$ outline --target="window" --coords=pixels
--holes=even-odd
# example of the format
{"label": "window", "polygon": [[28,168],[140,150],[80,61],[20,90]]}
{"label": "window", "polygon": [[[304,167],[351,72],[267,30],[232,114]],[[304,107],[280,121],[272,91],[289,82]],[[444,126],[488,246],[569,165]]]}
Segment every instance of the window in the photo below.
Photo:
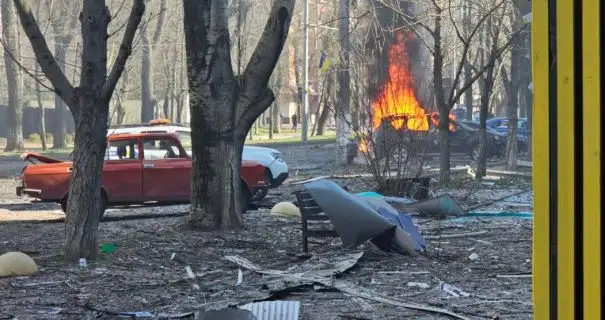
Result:
{"label": "window", "polygon": [[191,133],[186,131],[177,131],[178,137],[184,149],[189,150],[192,148],[191,137]]}
{"label": "window", "polygon": [[143,140],[144,156],[144,160],[157,160],[175,158],[180,158],[185,156],[181,152],[176,143],[173,139],[163,138],[149,138]]}
{"label": "window", "polygon": [[109,143],[105,155],[105,160],[138,160],[139,153],[136,138],[131,140],[123,140],[113,141]]}

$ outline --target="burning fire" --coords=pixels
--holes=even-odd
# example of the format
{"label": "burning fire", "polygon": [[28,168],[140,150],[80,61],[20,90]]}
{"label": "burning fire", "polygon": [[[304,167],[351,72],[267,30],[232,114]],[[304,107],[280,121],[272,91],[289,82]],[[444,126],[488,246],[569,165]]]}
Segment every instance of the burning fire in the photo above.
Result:
{"label": "burning fire", "polygon": [[[384,118],[393,117],[391,124],[395,129],[401,129],[405,126],[407,130],[414,131],[429,131],[429,116],[433,125],[437,127],[439,118],[438,113],[427,114],[418,101],[414,88],[414,81],[409,62],[406,44],[406,36],[400,32],[396,34],[395,40],[389,49],[388,56],[389,56],[388,77],[386,81],[381,87],[376,99],[372,105],[372,132],[375,132],[381,125]],[[359,146],[359,151],[367,153],[369,149],[367,139],[361,139]],[[455,126],[450,123],[450,131],[455,131]],[[456,120],[454,116],[450,114],[450,119]]]}
{"label": "burning fire", "polygon": [[407,116],[408,120],[407,125],[402,117],[392,121],[392,124],[395,129],[401,129],[405,124],[409,130],[416,131],[428,131],[429,125],[424,109],[421,107],[414,91],[413,77],[410,71],[409,61],[405,41],[405,37],[403,33],[397,33],[395,41],[391,46],[388,53],[389,57],[388,76],[386,83],[382,87],[378,95],[372,106],[373,132],[381,125],[382,119],[389,116]]}

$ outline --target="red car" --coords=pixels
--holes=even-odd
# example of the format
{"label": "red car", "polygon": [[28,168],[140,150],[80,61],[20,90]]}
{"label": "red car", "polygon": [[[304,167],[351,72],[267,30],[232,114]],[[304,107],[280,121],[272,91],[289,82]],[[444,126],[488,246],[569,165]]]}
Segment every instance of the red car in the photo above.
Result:
{"label": "red car", "polygon": [[[188,203],[190,199],[191,167],[193,163],[176,136],[168,133],[136,133],[109,136],[103,171],[103,179],[102,184],[104,207],[115,205],[140,204],[150,202],[161,204]],[[24,168],[21,175],[21,184],[16,191],[18,196],[26,195],[47,202],[59,202],[65,212],[69,186],[71,179],[72,162],[53,159],[34,153],[25,153],[23,159],[32,163]],[[265,192],[268,187],[266,176],[265,167],[255,161],[243,161],[241,172],[242,202],[246,208],[251,197],[260,192]]]}

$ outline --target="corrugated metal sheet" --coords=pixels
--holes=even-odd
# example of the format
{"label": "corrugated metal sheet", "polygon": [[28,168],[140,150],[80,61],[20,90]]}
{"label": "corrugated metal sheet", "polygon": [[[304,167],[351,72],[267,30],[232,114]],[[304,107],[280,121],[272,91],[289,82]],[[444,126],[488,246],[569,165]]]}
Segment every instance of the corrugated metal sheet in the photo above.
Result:
{"label": "corrugated metal sheet", "polygon": [[264,301],[266,302],[250,303],[240,307],[241,308],[249,311],[256,316],[257,320],[298,320],[300,312],[300,301]]}

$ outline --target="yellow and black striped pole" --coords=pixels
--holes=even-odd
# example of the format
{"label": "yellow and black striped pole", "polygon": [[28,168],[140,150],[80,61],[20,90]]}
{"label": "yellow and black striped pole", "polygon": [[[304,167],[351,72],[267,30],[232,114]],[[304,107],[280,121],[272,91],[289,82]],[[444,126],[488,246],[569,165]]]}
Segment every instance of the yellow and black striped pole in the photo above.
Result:
{"label": "yellow and black striped pole", "polygon": [[601,214],[603,199],[601,186],[603,165],[601,154],[603,143],[601,126],[605,121],[601,96],[605,89],[601,78],[604,64],[601,58],[604,31],[602,19],[604,6],[600,0],[532,0],[532,39],[534,106],[533,127],[534,199],[535,205],[533,267],[533,286],[535,319],[571,320],[576,319],[601,319],[602,277],[602,237],[603,221]]}

